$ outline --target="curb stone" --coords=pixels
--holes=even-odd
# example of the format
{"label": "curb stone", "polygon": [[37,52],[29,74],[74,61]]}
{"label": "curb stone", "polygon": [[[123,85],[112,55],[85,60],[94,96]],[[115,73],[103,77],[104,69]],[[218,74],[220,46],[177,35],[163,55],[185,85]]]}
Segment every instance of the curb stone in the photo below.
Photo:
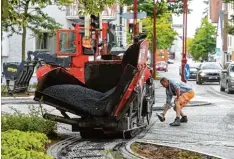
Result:
{"label": "curb stone", "polygon": [[[137,141],[138,140],[133,140],[129,142],[128,142],[125,147],[126,147],[126,150],[131,154],[135,156],[140,159],[148,159],[144,157],[139,155],[139,154],[136,153],[132,151],[131,146],[131,145]],[[134,159],[135,159],[135,158],[134,157]]]}
{"label": "curb stone", "polygon": [[[211,105],[211,103],[210,102],[202,101],[191,101],[194,102],[199,102],[197,103],[192,103],[185,106],[186,107],[190,107],[203,106]],[[153,105],[153,110],[162,110],[165,108],[161,106],[156,106],[154,107]]]}
{"label": "curb stone", "polygon": [[209,156],[219,158],[221,158],[219,159],[223,158],[223,157],[212,154],[199,151],[196,151],[191,149],[187,149],[179,147],[172,146],[168,144],[157,143],[149,140],[140,139],[134,140],[127,143],[126,147],[127,151],[130,151],[128,152],[142,159],[148,159],[144,157],[138,154],[137,154],[131,150],[131,145],[136,142],[145,144],[149,144],[161,146],[167,147],[176,148],[183,150],[194,152]]}
{"label": "curb stone", "polygon": [[13,100],[11,99],[15,100],[19,100],[32,99],[35,97],[33,96],[30,96],[26,97],[1,97],[2,100]]}

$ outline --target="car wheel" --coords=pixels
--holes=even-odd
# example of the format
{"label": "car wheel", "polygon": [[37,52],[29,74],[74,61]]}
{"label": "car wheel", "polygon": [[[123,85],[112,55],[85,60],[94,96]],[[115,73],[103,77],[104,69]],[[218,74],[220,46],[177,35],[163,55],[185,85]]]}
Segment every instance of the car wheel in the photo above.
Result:
{"label": "car wheel", "polygon": [[198,76],[196,84],[197,82],[198,85],[202,85],[202,82],[200,78]]}
{"label": "car wheel", "polygon": [[227,83],[226,87],[227,89],[227,93],[230,94],[233,92],[230,90],[228,82]]}
{"label": "car wheel", "polygon": [[226,90],[224,89],[226,88],[222,87],[221,81],[220,84],[220,91],[222,91],[222,92]]}

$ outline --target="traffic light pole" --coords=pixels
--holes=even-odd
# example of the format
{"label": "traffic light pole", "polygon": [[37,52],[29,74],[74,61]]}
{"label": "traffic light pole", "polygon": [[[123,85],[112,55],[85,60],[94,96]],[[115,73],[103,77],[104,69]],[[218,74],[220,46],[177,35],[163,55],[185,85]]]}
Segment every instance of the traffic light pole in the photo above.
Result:
{"label": "traffic light pole", "polygon": [[134,38],[137,34],[137,0],[134,0],[134,16],[133,29],[133,40]]}
{"label": "traffic light pole", "polygon": [[153,0],[154,5],[153,14],[153,44],[152,42],[153,46],[153,50],[152,55],[153,63],[152,61],[153,65],[153,78],[156,79],[156,60],[155,62],[156,58],[155,60],[156,54],[156,42],[157,44],[156,39],[156,31],[157,33],[156,26],[156,7],[158,0],[155,2],[155,0]]}
{"label": "traffic light pole", "polygon": [[188,0],[183,0],[183,47],[182,45],[183,49],[182,63],[181,70],[181,81],[186,82],[186,80],[184,78],[184,68],[187,62],[187,56],[186,58],[187,50],[187,22],[188,6]]}

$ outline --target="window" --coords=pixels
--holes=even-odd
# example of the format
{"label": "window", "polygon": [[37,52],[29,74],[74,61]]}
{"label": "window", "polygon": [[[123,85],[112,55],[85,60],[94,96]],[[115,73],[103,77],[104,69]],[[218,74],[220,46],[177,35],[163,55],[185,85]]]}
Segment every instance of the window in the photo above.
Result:
{"label": "window", "polygon": [[229,36],[228,41],[228,46],[231,47],[232,45],[232,38],[233,37]]}
{"label": "window", "polygon": [[76,34],[73,32],[60,32],[59,37],[60,38],[59,41],[60,53],[67,54],[72,54],[76,53],[76,46],[74,42],[75,42],[76,38]]}
{"label": "window", "polygon": [[205,63],[207,64],[203,64],[201,68],[202,70],[213,69],[221,69],[221,66],[219,64],[215,63]]}
{"label": "window", "polygon": [[230,48],[232,45],[232,37],[230,35]]}
{"label": "window", "polygon": [[49,48],[49,41],[50,37],[49,39],[49,33],[45,32],[46,33],[42,33],[42,35],[36,37],[36,50],[48,50]]}
{"label": "window", "polygon": [[231,65],[230,68],[230,72],[234,72],[234,65]]}

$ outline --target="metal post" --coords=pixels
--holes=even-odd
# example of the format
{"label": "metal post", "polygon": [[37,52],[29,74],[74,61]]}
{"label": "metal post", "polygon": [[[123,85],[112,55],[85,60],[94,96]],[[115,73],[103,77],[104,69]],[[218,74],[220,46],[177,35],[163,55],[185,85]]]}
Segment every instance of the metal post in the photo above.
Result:
{"label": "metal post", "polygon": [[156,10],[157,0],[155,4],[155,0],[153,0],[154,5],[153,16],[153,43],[152,41],[153,46],[153,50],[152,54],[153,58],[153,63],[152,61],[153,65],[153,78],[156,79],[156,70],[155,65],[156,67],[156,60],[155,62],[156,58],[155,60],[156,54],[156,30],[157,32],[156,27]]}
{"label": "metal post", "polygon": [[134,38],[137,34],[137,0],[134,0],[134,16],[133,29],[133,40]]}
{"label": "metal post", "polygon": [[186,82],[186,80],[184,78],[184,66],[186,65],[187,61],[186,55],[187,51],[186,40],[187,42],[187,20],[188,4],[188,0],[183,0],[183,47],[182,45],[183,49],[182,63],[181,68],[181,81]]}

